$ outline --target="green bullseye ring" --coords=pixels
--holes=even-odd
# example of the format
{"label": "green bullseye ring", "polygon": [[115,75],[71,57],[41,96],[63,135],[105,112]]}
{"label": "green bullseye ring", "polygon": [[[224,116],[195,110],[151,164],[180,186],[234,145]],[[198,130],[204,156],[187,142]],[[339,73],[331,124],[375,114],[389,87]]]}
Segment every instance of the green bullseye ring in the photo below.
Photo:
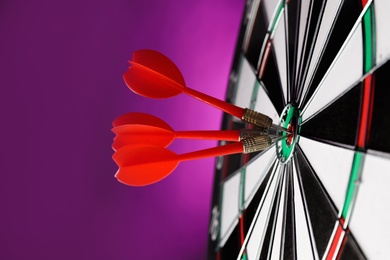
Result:
{"label": "green bullseye ring", "polygon": [[276,142],[277,155],[279,160],[283,163],[285,163],[291,159],[296,144],[299,140],[299,130],[301,119],[299,116],[299,111],[294,105],[288,104],[284,109],[281,115],[279,125],[287,129],[292,132],[291,135],[283,132],[282,134],[285,138]]}

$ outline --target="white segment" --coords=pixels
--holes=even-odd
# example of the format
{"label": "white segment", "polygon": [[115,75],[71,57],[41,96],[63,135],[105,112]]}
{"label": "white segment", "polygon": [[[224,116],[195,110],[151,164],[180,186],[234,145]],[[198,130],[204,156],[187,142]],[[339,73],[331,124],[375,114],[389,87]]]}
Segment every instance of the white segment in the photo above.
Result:
{"label": "white segment", "polygon": [[[303,193],[300,187],[295,163],[293,163],[293,179],[294,199],[295,215],[296,249],[297,255],[297,259],[312,259],[314,254],[315,259],[319,259],[318,253],[316,247],[314,237],[310,238],[312,233],[311,230],[311,224],[310,217],[303,201]],[[316,248],[313,250],[316,252],[312,252],[312,247]]]}
{"label": "white segment", "polygon": [[271,21],[273,20],[277,10],[278,5],[279,6],[281,1],[273,0],[262,0],[264,5],[264,8],[266,12],[266,19],[269,23],[271,26],[272,22]]}
{"label": "white segment", "polygon": [[247,208],[254,196],[257,190],[260,186],[263,180],[276,156],[275,148],[271,148],[264,152],[251,163],[246,167],[245,180],[245,208]]}
{"label": "white segment", "polygon": [[277,112],[274,106],[265,90],[265,88],[262,81],[261,83],[260,81],[260,86],[259,86],[257,95],[256,102],[254,109],[256,111],[264,114],[268,116],[272,119],[274,124],[278,124],[280,120],[280,117]]}
{"label": "white segment", "polygon": [[311,165],[333,201],[338,209],[342,210],[351,170],[354,154],[354,152],[350,150],[334,146],[315,141],[302,137],[300,137],[299,144]]}
{"label": "white segment", "polygon": [[[311,0],[302,0],[301,2],[301,6],[299,22],[298,42],[297,55],[297,65],[301,65],[300,64],[301,55],[303,51],[303,45],[306,27],[308,26],[308,18]],[[297,67],[296,72],[296,77],[298,78],[299,69],[298,68],[300,67]]]}
{"label": "white segment", "polygon": [[267,225],[271,212],[271,208],[272,204],[276,191],[276,185],[279,179],[277,175],[279,172],[279,167],[276,167],[276,170],[271,177],[266,189],[260,202],[253,221],[250,228],[247,236],[244,242],[244,246],[241,250],[239,256],[239,260],[242,255],[244,249],[246,249],[248,260],[252,260],[259,259],[259,257],[263,243]]}
{"label": "white segment", "polygon": [[287,57],[286,40],[287,42],[286,34],[287,34],[285,26],[285,17],[284,12],[285,8],[281,13],[272,43],[274,48],[278,68],[284,96],[284,99],[287,100],[287,64],[288,60]]}
{"label": "white segment", "polygon": [[246,58],[242,58],[241,61],[241,67],[239,76],[239,80],[237,88],[236,97],[234,103],[236,105],[243,108],[249,108],[250,106],[252,94],[254,88],[256,83],[256,76],[254,72]]}
{"label": "white segment", "polygon": [[352,233],[368,259],[389,259],[388,248],[390,244],[390,227],[389,223],[390,209],[389,205],[390,191],[389,187],[390,181],[390,160],[373,155],[367,154],[364,161],[361,184],[360,184],[353,212],[349,226]]}
{"label": "white segment", "polygon": [[358,23],[344,44],[327,72],[303,111],[302,118],[303,122],[319,111],[324,108],[353,86],[362,76],[363,61],[362,30],[361,23]]}
{"label": "white segment", "polygon": [[390,0],[375,0],[374,3],[375,10],[376,38],[377,49],[376,52],[376,63],[379,64],[386,60],[390,57],[390,35],[389,31],[390,17],[389,13],[390,13]]}
{"label": "white segment", "polygon": [[240,186],[240,174],[235,174],[230,178],[223,183],[222,205],[221,216],[221,223],[220,238],[221,236],[220,246],[223,246],[233,230],[238,221],[239,213]]}
{"label": "white segment", "polygon": [[282,187],[279,202],[278,209],[278,216],[277,214],[275,233],[272,246],[272,251],[271,258],[269,259],[274,259],[276,260],[281,259],[282,242],[284,241],[284,236],[283,229],[285,218],[285,206],[286,184],[286,174],[285,169],[287,168],[284,168],[284,173],[282,176],[283,180],[282,181]]}
{"label": "white segment", "polygon": [[304,93],[306,92],[311,79],[313,75],[315,69],[319,62],[320,55],[321,55],[328,40],[328,38],[332,24],[335,22],[335,18],[343,0],[337,1],[328,1],[326,2],[324,11],[316,41],[314,49],[312,55],[305,83],[304,84]]}

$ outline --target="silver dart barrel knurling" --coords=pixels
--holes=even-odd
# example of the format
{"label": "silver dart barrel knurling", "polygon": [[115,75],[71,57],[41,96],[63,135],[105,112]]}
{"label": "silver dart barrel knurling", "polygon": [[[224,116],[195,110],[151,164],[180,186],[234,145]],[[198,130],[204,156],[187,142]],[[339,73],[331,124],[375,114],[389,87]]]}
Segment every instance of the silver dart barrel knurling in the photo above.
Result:
{"label": "silver dart barrel knurling", "polygon": [[263,114],[255,111],[251,109],[245,108],[244,111],[245,111],[243,116],[242,116],[241,120],[245,122],[256,126],[266,130],[270,128],[285,132],[290,133],[287,129],[278,125],[273,124],[272,122],[273,122],[271,118],[266,115]]}
{"label": "silver dart barrel knurling", "polygon": [[239,140],[240,141],[244,139],[245,139],[258,136],[269,135],[267,131],[266,130],[250,129],[240,129],[240,133]]}
{"label": "silver dart barrel knurling", "polygon": [[267,148],[272,144],[272,140],[270,136],[266,135],[260,135],[262,136],[251,137],[241,140],[244,149],[243,153],[250,153],[259,151],[263,150]]}
{"label": "silver dart barrel knurling", "polygon": [[272,125],[272,119],[269,117],[263,114],[257,112],[253,110],[246,108],[241,120],[247,123],[255,125],[261,128],[269,129]]}

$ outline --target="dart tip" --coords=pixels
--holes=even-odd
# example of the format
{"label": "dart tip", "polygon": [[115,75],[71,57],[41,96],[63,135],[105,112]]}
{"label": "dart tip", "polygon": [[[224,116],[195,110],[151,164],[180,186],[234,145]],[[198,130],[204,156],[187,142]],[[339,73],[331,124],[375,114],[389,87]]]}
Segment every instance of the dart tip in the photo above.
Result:
{"label": "dart tip", "polygon": [[287,129],[283,127],[278,125],[272,124],[271,128],[275,129],[276,130],[284,132],[290,135],[291,134],[293,133]]}
{"label": "dart tip", "polygon": [[288,138],[289,135],[285,135],[281,136],[275,136],[271,137],[272,143],[274,143],[281,140]]}

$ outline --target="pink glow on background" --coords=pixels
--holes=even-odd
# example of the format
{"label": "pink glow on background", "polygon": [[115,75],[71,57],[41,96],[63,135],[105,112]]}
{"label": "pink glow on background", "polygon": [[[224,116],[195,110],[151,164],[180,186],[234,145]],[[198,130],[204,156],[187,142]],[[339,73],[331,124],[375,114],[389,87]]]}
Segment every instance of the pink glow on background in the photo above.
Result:
{"label": "pink glow on background", "polygon": [[[0,181],[0,259],[204,259],[206,255],[208,223],[214,159],[182,163],[172,175],[158,184],[141,188],[128,187],[117,182],[114,177],[116,167],[111,158],[112,152],[110,147],[112,140],[111,123],[115,117],[130,111],[147,112],[160,117],[177,130],[216,129],[220,127],[222,112],[185,96],[162,100],[151,100],[136,96],[125,87],[122,78],[132,52],[138,49],[151,48],[164,53],[176,63],[182,72],[188,86],[219,98],[224,99],[238,29],[244,4],[244,0],[154,1],[74,1],[21,1],[15,0],[0,2],[0,68],[2,91],[0,105],[2,115]],[[216,142],[194,142],[183,141],[172,144],[171,149],[179,153],[214,146]]]}

